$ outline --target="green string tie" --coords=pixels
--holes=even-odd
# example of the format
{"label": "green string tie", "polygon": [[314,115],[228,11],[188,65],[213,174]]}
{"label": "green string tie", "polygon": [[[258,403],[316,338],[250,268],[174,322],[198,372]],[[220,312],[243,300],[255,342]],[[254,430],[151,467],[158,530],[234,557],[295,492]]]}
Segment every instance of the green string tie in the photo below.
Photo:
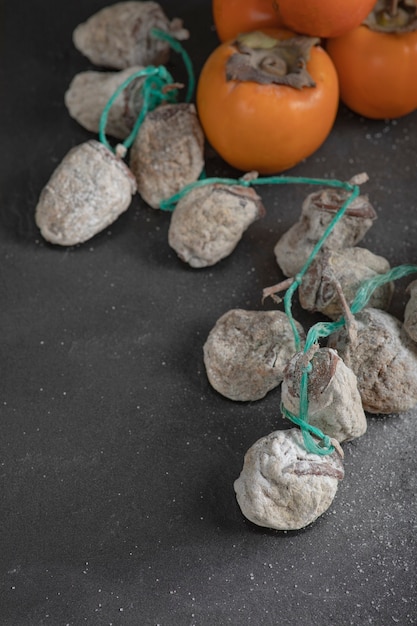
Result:
{"label": "green string tie", "polygon": [[190,102],[193,96],[194,91],[195,87],[195,79],[192,62],[188,54],[178,40],[166,32],[156,28],[151,28],[151,35],[155,36],[168,42],[171,48],[181,56],[188,74],[188,83],[187,92],[185,100],[186,102]]}
{"label": "green string tie", "polygon": [[248,187],[260,185],[283,184],[305,184],[326,186],[344,189],[348,191],[353,191],[358,187],[355,197],[359,194],[359,186],[332,179],[321,179],[301,177],[281,176],[275,176],[252,178],[244,176],[237,179],[230,178],[214,177],[199,179],[186,185],[178,192],[160,203],[160,209],[170,212],[174,212],[176,204],[191,191],[195,188],[201,187],[207,185],[219,184],[226,185],[238,185]]}
{"label": "green string tie", "polygon": [[[125,80],[116,90],[105,105],[99,120],[99,139],[111,152],[116,152],[109,143],[105,133],[109,112],[115,101],[132,82],[140,78],[145,78],[141,87],[143,105],[131,132],[125,140],[119,144],[127,150],[133,143],[147,113],[153,110],[163,102],[175,103],[178,98],[178,90],[172,76],[164,66],[149,66],[134,73]],[[153,28],[151,34],[168,42],[173,49],[181,55],[188,73],[188,86],[186,98],[186,103],[191,101],[195,85],[195,79],[191,61],[187,53],[176,39],[164,31]]]}
{"label": "green string tie", "polygon": [[128,136],[121,144],[126,150],[132,146],[138,131],[147,113],[157,107],[164,101],[171,102],[175,102],[177,98],[177,92],[176,88],[167,90],[166,87],[173,84],[173,78],[164,66],[155,67],[150,65],[148,67],[133,73],[114,92],[105,106],[100,117],[99,126],[99,140],[111,151],[115,152],[106,138],[105,131],[107,124],[109,112],[115,101],[126,88],[134,81],[140,78],[145,78],[141,87],[142,95],[143,105],[132,130]]}

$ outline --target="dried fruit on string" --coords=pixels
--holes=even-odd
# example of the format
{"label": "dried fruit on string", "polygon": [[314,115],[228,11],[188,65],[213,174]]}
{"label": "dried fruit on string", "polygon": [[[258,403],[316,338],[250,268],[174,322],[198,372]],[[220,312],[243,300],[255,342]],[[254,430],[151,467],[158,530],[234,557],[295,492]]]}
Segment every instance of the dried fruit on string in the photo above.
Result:
{"label": "dried fruit on string", "polygon": [[[281,311],[248,311],[240,309],[232,309],[220,317],[209,334],[203,348],[206,372],[211,385],[220,393],[230,399],[238,401],[254,401],[262,398],[281,383],[285,366],[296,350],[293,330],[286,314]],[[304,338],[304,331],[299,323],[295,322],[300,338]]]}
{"label": "dried fruit on string", "polygon": [[417,342],[417,280],[413,280],[408,286],[406,290],[410,297],[410,298],[405,307],[404,314],[404,328],[410,337],[413,341]]}
{"label": "dried fruit on string", "polygon": [[[325,230],[345,202],[349,195],[348,191],[329,188],[309,194],[303,202],[301,215],[299,219],[279,240],[274,249],[277,262],[285,276],[293,278],[303,267],[314,248],[323,235]],[[367,196],[361,195],[353,200],[344,215],[334,227],[325,242],[323,247],[336,250],[356,245],[364,236],[371,226],[377,215],[369,202]]]}
{"label": "dried fruit on string", "polygon": [[213,265],[230,254],[236,247],[246,229],[256,220],[266,213],[260,197],[252,188],[239,185],[231,185],[216,183],[211,183],[206,185],[193,188],[179,201],[172,215],[168,235],[169,244],[177,253],[180,258],[194,268],[200,268]]}
{"label": "dried fruit on string", "polygon": [[144,200],[153,208],[159,208],[161,201],[170,198],[188,184],[197,180],[204,168],[204,135],[197,117],[196,110],[194,104],[180,103],[162,105],[147,114],[140,128],[130,151],[130,168],[136,178],[138,191]]}
{"label": "dried fruit on string", "polygon": [[[332,319],[336,319],[343,315],[344,311],[339,292],[340,287],[347,303],[351,304],[361,283],[365,280],[380,274],[384,274],[390,270],[390,264],[384,257],[376,255],[365,248],[355,247],[350,247],[339,250],[331,250],[327,248],[320,251],[305,274],[299,288],[299,297],[301,306],[305,309],[312,312],[320,312]],[[368,305],[375,308],[385,309],[389,307],[394,289],[394,284],[390,282],[380,286],[374,290],[369,300]]]}
{"label": "dried fruit on string", "polygon": [[246,453],[242,471],[234,486],[238,503],[244,516],[257,525],[279,530],[295,530],[303,528],[312,523],[329,508],[336,494],[339,482],[344,476],[343,462],[337,452],[324,456],[313,454],[305,450],[301,431],[294,429],[273,432],[257,441]]}
{"label": "dried fruit on string", "polygon": [[93,15],[85,22],[77,26],[73,34],[73,40],[75,47],[95,65],[118,69],[123,69],[136,65],[144,66],[165,64],[169,59],[170,48],[168,42],[150,34],[153,28],[164,31],[179,40],[187,39],[189,35],[188,31],[183,28],[182,21],[178,19],[169,20],[158,3],[154,2],[127,1],[118,3],[105,7]]}
{"label": "dried fruit on string", "polygon": [[345,362],[356,374],[364,411],[377,414],[387,414],[407,411],[417,404],[417,346],[406,333],[401,322],[387,312],[372,308],[365,308],[355,316],[353,327],[341,329],[329,337],[328,346],[334,348]]}
{"label": "dried fruit on string", "polygon": [[366,418],[363,408],[355,374],[343,361],[334,350],[326,348],[320,348],[310,357],[302,351],[293,356],[285,369],[281,396],[283,407],[298,417],[300,413],[300,394],[302,374],[307,365],[311,363],[312,367],[308,375],[307,395],[308,399],[308,422],[330,437],[340,442],[348,441],[361,436],[366,432],[367,426]]}
{"label": "dried fruit on string", "polygon": [[129,169],[121,159],[96,140],[90,140],[71,149],[54,172],[41,193],[36,209],[35,219],[43,237],[51,243],[66,246],[70,246],[86,241],[111,224],[130,206],[132,196],[136,191],[135,180]]}
{"label": "dried fruit on string", "polygon": [[[109,72],[87,71],[77,74],[73,79],[65,95],[65,103],[70,115],[80,124],[90,132],[98,133],[100,120],[103,110],[113,94],[131,75],[143,69],[141,66],[135,66],[118,72]],[[125,139],[130,133],[143,105],[141,90],[144,78],[139,77],[130,83],[126,89],[117,97],[108,113],[106,128],[106,133],[118,139]]]}

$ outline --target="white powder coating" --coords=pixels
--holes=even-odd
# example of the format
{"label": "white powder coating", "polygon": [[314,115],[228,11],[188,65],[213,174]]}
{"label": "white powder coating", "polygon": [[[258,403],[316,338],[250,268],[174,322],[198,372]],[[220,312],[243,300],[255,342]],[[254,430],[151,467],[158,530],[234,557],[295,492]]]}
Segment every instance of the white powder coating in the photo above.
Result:
{"label": "white powder coating", "polygon": [[165,64],[168,60],[171,48],[167,42],[150,34],[152,27],[168,32],[177,39],[186,39],[190,35],[182,26],[181,20],[175,19],[170,22],[158,3],[154,2],[127,1],[114,4],[104,8],[93,15],[85,22],[77,26],[73,34],[73,40],[75,47],[95,65],[117,69],[124,69],[136,65],[148,66]]}
{"label": "white powder coating", "polygon": [[408,334],[411,339],[415,342],[417,342],[417,280],[413,280],[408,286],[406,290],[410,297],[405,307],[404,312],[404,329]]}
{"label": "white powder coating", "polygon": [[411,340],[400,321],[385,311],[372,308],[365,308],[355,316],[354,331],[353,338],[345,328],[330,336],[328,345],[336,350],[344,361],[356,374],[364,410],[376,414],[400,413],[408,410],[417,404],[417,344]]}
{"label": "white powder coating", "polygon": [[[352,303],[358,289],[363,281],[387,273],[390,269],[390,264],[384,257],[376,255],[365,248],[357,247],[350,247],[338,250],[323,249],[314,260],[309,269],[305,274],[299,289],[299,297],[301,306],[307,310],[321,313],[334,320],[338,319],[344,312],[341,299],[334,283],[338,282],[348,305]],[[380,286],[372,292],[367,306],[383,309],[387,309],[391,301],[395,285],[391,282]]]}
{"label": "white powder coating", "polygon": [[[316,352],[311,361],[312,369],[308,377],[308,420],[310,424],[317,427],[325,434],[341,442],[348,441],[363,435],[367,429],[367,422],[358,388],[357,379],[353,371],[347,366],[334,350],[323,348]],[[281,397],[283,406],[298,417],[300,408],[300,388],[304,354],[298,352],[291,360],[285,370]]]}
{"label": "white powder coating", "polygon": [[159,208],[161,201],[169,198],[181,190],[188,184],[197,180],[204,168],[204,135],[198,119],[195,106],[187,103],[161,105],[147,114],[140,128],[130,151],[130,168],[136,179],[139,195],[153,208]]}
{"label": "white powder coating", "polygon": [[[287,316],[283,311],[248,311],[240,309],[232,309],[220,317],[209,334],[203,348],[206,372],[211,385],[224,396],[235,401],[254,401],[262,398],[282,382],[285,366],[296,350],[294,334]],[[302,326],[296,321],[295,323],[303,342],[305,335]]]}
{"label": "white powder coating", "polygon": [[[274,251],[277,262],[285,276],[293,277],[302,269],[313,249],[322,236],[325,230],[348,197],[348,192],[331,189],[325,189],[308,195],[303,202],[301,215],[299,219],[289,230],[284,233],[275,246]],[[344,215],[337,223],[325,241],[324,247],[331,249],[340,249],[354,246],[361,240],[372,225],[377,216],[366,196],[359,196],[352,201]]]}
{"label": "white powder coating", "polygon": [[257,525],[279,530],[295,530],[303,528],[313,522],[329,508],[336,494],[339,481],[345,476],[342,461],[336,451],[330,455],[322,456],[309,453],[305,449],[301,431],[295,429],[276,431],[258,440],[246,453],[242,471],[234,486],[238,503],[244,516]]}
{"label": "white powder coating", "polygon": [[[85,71],[74,76],[65,95],[65,103],[69,113],[78,123],[89,131],[98,134],[101,115],[108,102],[117,89],[133,74],[142,70],[142,66],[135,66],[125,70],[114,72]],[[132,82],[115,100],[108,113],[107,122],[105,130],[106,134],[119,139],[125,139],[131,132],[141,107],[142,101],[140,95],[140,88],[144,79],[139,77]]]}
{"label": "white powder coating", "polygon": [[54,244],[69,246],[84,242],[92,237],[115,221],[130,205],[132,196],[136,190],[135,179],[123,161],[98,141],[90,140],[71,149],[53,173],[40,195],[35,214],[35,221],[45,239]]}
{"label": "white powder coating", "polygon": [[177,253],[180,258],[194,268],[200,268],[212,265],[231,254],[239,242],[245,230],[256,220],[266,213],[260,198],[253,189],[240,186],[217,184],[208,184],[201,187],[197,187],[188,192],[178,203],[172,215],[168,235],[169,244]]}

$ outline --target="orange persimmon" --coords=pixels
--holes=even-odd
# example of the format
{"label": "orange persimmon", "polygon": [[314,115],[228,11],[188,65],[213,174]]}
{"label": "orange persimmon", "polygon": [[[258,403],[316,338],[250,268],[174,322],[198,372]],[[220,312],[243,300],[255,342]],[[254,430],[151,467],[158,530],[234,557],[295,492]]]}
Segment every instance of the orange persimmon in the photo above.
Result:
{"label": "orange persimmon", "polygon": [[[243,171],[255,170],[263,174],[270,174],[289,169],[318,149],[327,137],[333,126],[338,107],[339,97],[337,73],[330,58],[323,48],[310,38],[296,37],[290,31],[267,31],[270,41],[255,50],[256,62],[251,60],[251,52],[246,38],[258,33],[241,36],[244,43],[234,42],[223,43],[212,52],[204,65],[198,81],[196,100],[199,117],[209,143],[228,164]],[[256,80],[257,64],[264,70],[278,76],[282,72],[286,62],[274,57],[275,48],[307,40],[308,53],[305,60],[294,59],[295,74],[303,64],[311,82],[305,86],[286,84],[262,84]],[[250,65],[251,78],[237,77],[239,70],[229,67],[232,57]],[[244,54],[239,54],[239,45],[244,45]],[[291,58],[285,51],[284,58]],[[288,81],[288,76],[284,76],[284,81]]]}
{"label": "orange persimmon", "polygon": [[[340,86],[340,96],[343,103],[355,112],[365,117],[377,119],[391,119],[405,115],[417,109],[417,17],[411,14],[416,30],[392,30],[392,32],[384,32],[376,19],[369,20],[369,24],[364,24],[344,35],[327,41],[326,48],[335,65],[338,73]],[[389,16],[385,14],[384,19],[388,21]]]}
{"label": "orange persimmon", "polygon": [[376,0],[276,0],[279,14],[283,24],[297,33],[324,38],[339,36],[359,26],[374,6]]}
{"label": "orange persimmon", "polygon": [[221,42],[224,42],[235,37],[241,33],[247,32],[266,27],[278,27],[282,25],[278,12],[275,0],[212,0],[212,12],[217,34]]}

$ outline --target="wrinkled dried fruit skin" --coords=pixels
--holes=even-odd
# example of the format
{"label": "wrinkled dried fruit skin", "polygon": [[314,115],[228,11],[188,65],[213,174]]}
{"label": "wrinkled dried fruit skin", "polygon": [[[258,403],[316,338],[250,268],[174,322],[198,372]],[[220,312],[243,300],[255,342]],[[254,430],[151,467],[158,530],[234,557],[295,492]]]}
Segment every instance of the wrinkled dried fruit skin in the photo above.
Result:
{"label": "wrinkled dried fruit skin", "polygon": [[[103,111],[109,100],[119,86],[131,75],[143,69],[141,66],[136,66],[117,72],[106,72],[88,71],[77,74],[73,79],[65,95],[65,103],[70,114],[78,123],[91,132],[98,133],[100,118]],[[123,91],[114,102],[108,113],[107,123],[105,131],[107,135],[120,139],[125,139],[130,133],[142,106],[142,100],[140,96],[140,87],[143,82],[143,78],[137,78]]]}
{"label": "wrinkled dried fruit skin", "polygon": [[414,342],[417,342],[417,279],[408,285],[407,290],[410,296],[410,298],[405,307],[404,314],[404,328],[410,337]]}
{"label": "wrinkled dried fruit skin", "polygon": [[179,39],[187,38],[188,34],[182,27],[181,21],[177,20],[170,22],[157,2],[126,1],[114,4],[106,7],[94,14],[85,22],[77,26],[73,34],[73,40],[75,47],[95,65],[117,69],[124,69],[136,65],[148,66],[165,64],[169,59],[170,48],[168,43],[150,35],[151,28],[156,28],[170,33]]}
{"label": "wrinkled dried fruit skin", "polygon": [[[315,354],[311,361],[312,369],[308,376],[308,422],[318,428],[325,434],[341,442],[348,441],[361,436],[366,432],[367,424],[355,375],[351,369],[347,367],[335,351],[327,348],[321,348]],[[297,353],[291,360],[285,369],[281,397],[283,406],[298,417],[300,404],[300,387],[305,357],[304,353]]]}
{"label": "wrinkled dried fruit skin", "polygon": [[344,478],[343,462],[336,452],[330,455],[322,456],[309,453],[305,450],[301,432],[297,429],[274,432],[256,442],[246,453],[242,471],[234,486],[238,503],[244,516],[257,525],[279,530],[295,530],[303,528],[312,523],[329,508],[335,496],[339,480]]}
{"label": "wrinkled dried fruit skin", "polygon": [[146,115],[130,151],[130,168],[136,179],[138,191],[144,200],[153,208],[159,208],[161,201],[170,197],[178,192],[188,184],[197,180],[204,166],[204,136],[193,104],[182,103],[162,105]]}
{"label": "wrinkled dried fruit skin", "polygon": [[[220,317],[209,334],[203,348],[205,365],[208,378],[212,386],[220,393],[231,400],[240,401],[254,401],[262,398],[281,383],[285,366],[296,350],[293,331],[286,314],[281,311],[247,311],[240,309],[232,309]],[[301,339],[305,336],[302,326],[295,321]]]}
{"label": "wrinkled dried fruit skin", "polygon": [[[314,247],[337,212],[341,207],[349,194],[342,190],[326,189],[308,195],[302,205],[302,212],[299,219],[279,240],[274,249],[277,262],[285,276],[293,277],[302,269]],[[322,247],[338,250],[347,247],[355,246],[364,236],[376,218],[376,214],[366,196],[360,196],[352,202],[344,215],[335,226]]]}
{"label": "wrinkled dried fruit skin", "polygon": [[230,254],[236,247],[246,229],[257,219],[266,213],[260,198],[252,188],[217,184],[209,184],[201,187],[194,188],[179,201],[172,215],[168,235],[169,244],[177,253],[180,258],[194,268],[200,268],[213,265]]}
{"label": "wrinkled dried fruit skin", "polygon": [[[320,251],[305,274],[299,289],[300,304],[305,309],[312,312],[320,312],[332,319],[338,319],[344,312],[335,284],[335,279],[339,283],[347,303],[351,304],[361,283],[365,280],[380,274],[384,274],[390,270],[390,264],[385,258],[376,255],[365,248],[351,247],[337,251],[327,249]],[[393,283],[387,283],[374,290],[367,305],[374,308],[387,309],[390,304],[394,289]]]}
{"label": "wrinkled dried fruit skin", "polygon": [[343,329],[330,336],[328,346],[336,349],[343,360],[356,374],[364,411],[377,414],[401,413],[408,410],[417,404],[417,345],[412,341],[403,328],[401,322],[387,312],[371,308],[366,308],[355,316],[357,338],[351,343],[347,330]]}
{"label": "wrinkled dried fruit skin", "polygon": [[54,172],[42,191],[36,208],[35,219],[43,237],[51,243],[68,246],[84,242],[92,237],[115,221],[130,205],[132,196],[136,190],[135,180],[124,162],[98,141],[91,140],[71,149]]}

